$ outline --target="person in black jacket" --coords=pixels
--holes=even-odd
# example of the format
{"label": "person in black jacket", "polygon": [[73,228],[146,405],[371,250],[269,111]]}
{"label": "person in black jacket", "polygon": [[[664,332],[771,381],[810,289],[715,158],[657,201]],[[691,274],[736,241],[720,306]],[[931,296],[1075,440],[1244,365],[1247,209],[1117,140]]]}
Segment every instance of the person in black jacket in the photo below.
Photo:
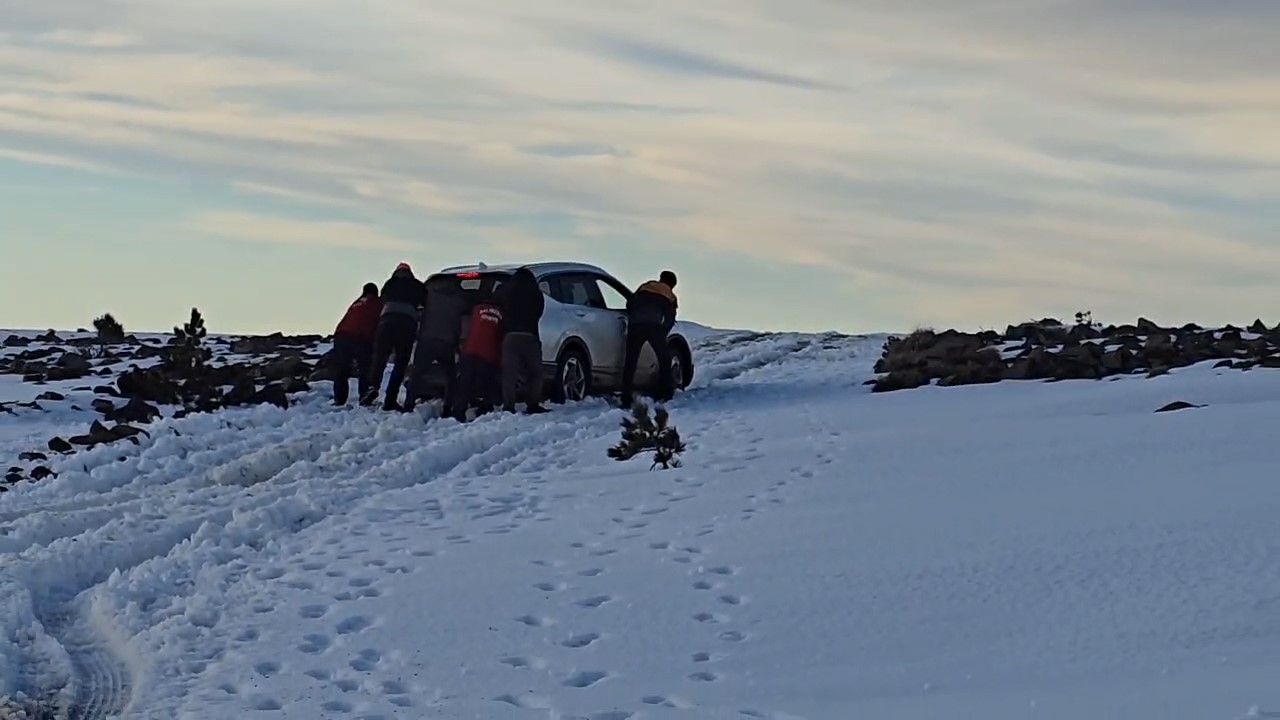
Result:
{"label": "person in black jacket", "polygon": [[504,411],[515,412],[518,385],[523,382],[527,414],[537,414],[547,412],[541,403],[542,385],[542,348],[539,330],[539,324],[545,308],[545,300],[532,271],[527,268],[519,268],[509,281],[498,289],[496,299],[503,312],[504,334],[502,345],[502,392]]}
{"label": "person in black jacket", "polygon": [[383,404],[385,410],[400,410],[398,402],[400,388],[404,381],[417,333],[419,312],[425,301],[426,289],[424,283],[418,280],[407,263],[400,263],[381,289],[383,305],[374,346],[374,358],[370,368],[369,389],[361,399],[363,405],[373,405],[376,401],[379,387],[389,360],[394,355],[395,360],[386,389],[386,397]]}
{"label": "person in black jacket", "polygon": [[620,401],[623,407],[629,407],[633,401],[634,379],[640,353],[646,343],[652,347],[658,362],[659,384],[655,400],[663,401],[670,400],[674,393],[671,369],[672,357],[667,338],[675,324],[678,302],[674,289],[678,280],[672,271],[663,271],[658,281],[647,281],[639,287],[628,302],[628,327]]}

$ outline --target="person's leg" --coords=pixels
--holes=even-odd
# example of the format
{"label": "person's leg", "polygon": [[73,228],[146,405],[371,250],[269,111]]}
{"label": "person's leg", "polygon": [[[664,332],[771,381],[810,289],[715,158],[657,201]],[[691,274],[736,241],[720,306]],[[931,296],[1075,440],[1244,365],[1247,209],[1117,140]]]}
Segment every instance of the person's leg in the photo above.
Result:
{"label": "person's leg", "polygon": [[395,357],[387,387],[385,405],[389,409],[394,409],[398,407],[398,399],[401,387],[404,382],[416,337],[416,325],[408,322],[399,324],[395,332],[393,351]]}
{"label": "person's leg", "polygon": [[465,420],[475,388],[478,360],[470,356],[465,356],[458,362],[458,374],[456,380],[453,384],[453,396],[449,403],[451,411],[450,415],[461,422]]}
{"label": "person's leg", "polygon": [[504,410],[514,413],[517,397],[517,388],[521,375],[521,366],[519,350],[520,338],[518,333],[508,333],[502,340],[502,399]]}
{"label": "person's leg", "polygon": [[525,387],[525,398],[528,412],[533,413],[546,412],[542,404],[542,386],[543,382],[542,357],[542,346],[539,338],[533,335],[529,335],[524,338],[521,350]]}
{"label": "person's leg", "polygon": [[634,378],[637,368],[639,356],[643,348],[645,335],[643,327],[632,324],[629,324],[627,333],[620,398],[620,404],[627,409],[632,405],[634,398]]}
{"label": "person's leg", "polygon": [[454,396],[454,387],[457,375],[457,367],[456,348],[447,342],[441,341],[434,341],[435,348],[433,352],[434,359],[442,371],[444,380],[442,417],[450,414],[452,400]]}
{"label": "person's leg", "polygon": [[352,366],[355,360],[352,352],[353,348],[351,339],[343,336],[336,336],[334,340],[333,353],[331,359],[336,369],[335,373],[333,391],[333,404],[340,406],[347,404],[349,396],[349,387],[352,371]]}
{"label": "person's leg", "polygon": [[481,403],[478,409],[478,414],[482,415],[493,411],[495,407],[501,400],[501,383],[500,370],[491,363],[483,360],[477,360],[477,389],[475,394],[481,397]]}
{"label": "person's leg", "polygon": [[404,406],[405,410],[412,410],[416,404],[417,400],[424,395],[424,387],[427,374],[432,366],[431,348],[428,340],[419,339],[413,351],[411,364],[406,383],[406,394]]}
{"label": "person's leg", "polygon": [[362,398],[368,394],[370,389],[377,387],[370,385],[370,378],[374,349],[374,341],[369,339],[360,338],[353,340],[353,352],[357,370],[359,398]]}
{"label": "person's leg", "polygon": [[371,405],[375,402],[377,393],[381,386],[386,367],[393,351],[394,325],[385,319],[379,324],[375,338],[373,356],[368,375],[369,387],[362,399],[362,404]]}
{"label": "person's leg", "polygon": [[655,391],[654,398],[660,402],[670,401],[674,395],[671,367],[672,360],[670,347],[665,329],[660,326],[655,326],[652,331],[646,339],[653,349],[658,365],[658,385]]}

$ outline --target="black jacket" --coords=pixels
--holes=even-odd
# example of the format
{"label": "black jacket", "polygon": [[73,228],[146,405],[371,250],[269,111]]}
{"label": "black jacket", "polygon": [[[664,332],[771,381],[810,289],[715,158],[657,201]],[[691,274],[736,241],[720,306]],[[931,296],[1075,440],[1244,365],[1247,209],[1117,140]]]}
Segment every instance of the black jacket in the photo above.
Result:
{"label": "black jacket", "polygon": [[405,270],[397,270],[384,284],[381,291],[381,298],[383,302],[383,317],[390,315],[406,315],[417,321],[419,308],[425,304],[426,294],[426,286],[413,275],[411,271]]}
{"label": "black jacket", "polygon": [[659,281],[649,281],[640,286],[628,302],[628,309],[629,320],[632,325],[660,325],[668,334],[675,325],[678,302],[671,288]]}
{"label": "black jacket", "polygon": [[539,336],[539,323],[545,308],[545,299],[532,273],[524,274],[517,272],[510,281],[501,286],[496,293],[497,304],[503,309],[504,329],[506,333],[526,333]]}

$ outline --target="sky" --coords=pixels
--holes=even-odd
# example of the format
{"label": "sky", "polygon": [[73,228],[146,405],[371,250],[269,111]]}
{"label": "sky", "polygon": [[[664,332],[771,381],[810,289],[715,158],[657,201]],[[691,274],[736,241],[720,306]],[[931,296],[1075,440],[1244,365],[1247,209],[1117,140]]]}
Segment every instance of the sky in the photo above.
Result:
{"label": "sky", "polygon": [[935,327],[985,328],[1088,310],[1101,322],[1280,322],[1280,3],[1275,0],[609,0],[305,0],[0,0],[0,327],[82,327],[107,310],[133,330],[170,329],[198,305],[212,331],[328,333],[365,281],[382,281],[402,259],[423,275],[453,264],[570,260],[596,262],[633,286],[668,268],[679,273],[682,317],[719,327],[859,332]]}

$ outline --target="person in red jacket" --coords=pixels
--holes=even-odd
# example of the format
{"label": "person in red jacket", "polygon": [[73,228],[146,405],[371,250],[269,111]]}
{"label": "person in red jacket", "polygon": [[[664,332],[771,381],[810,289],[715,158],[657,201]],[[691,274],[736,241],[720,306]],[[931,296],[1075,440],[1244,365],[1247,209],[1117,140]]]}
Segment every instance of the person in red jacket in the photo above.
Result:
{"label": "person in red jacket", "polygon": [[333,359],[337,369],[334,381],[333,402],[335,406],[345,406],[348,400],[353,363],[357,368],[359,396],[366,394],[370,386],[369,370],[372,363],[374,342],[383,307],[376,284],[368,283],[363,288],[362,295],[351,304],[336,328],[334,336]]}
{"label": "person in red jacket", "polygon": [[464,423],[473,399],[480,398],[479,415],[493,410],[497,398],[501,368],[503,329],[503,313],[501,308],[487,297],[472,309],[466,338],[461,349],[458,367],[458,375],[452,407],[453,417]]}

